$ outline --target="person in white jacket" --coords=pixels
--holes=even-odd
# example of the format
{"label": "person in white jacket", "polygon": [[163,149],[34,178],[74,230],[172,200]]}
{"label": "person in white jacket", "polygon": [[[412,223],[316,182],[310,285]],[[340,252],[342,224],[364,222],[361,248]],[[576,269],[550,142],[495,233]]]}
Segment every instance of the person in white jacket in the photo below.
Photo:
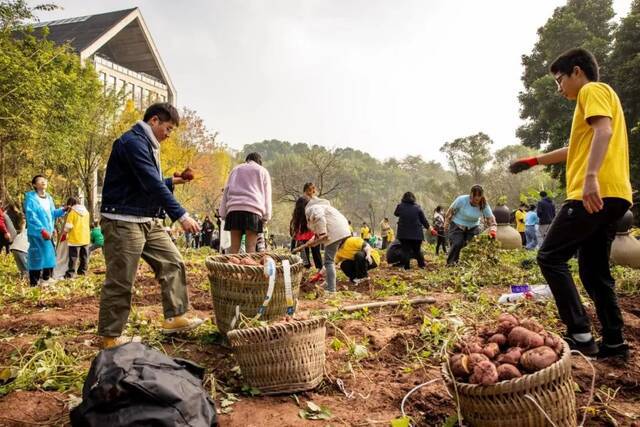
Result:
{"label": "person in white jacket", "polygon": [[328,200],[314,197],[310,199],[305,208],[305,212],[308,228],[315,233],[315,238],[314,245],[324,244],[324,266],[326,273],[326,291],[331,294],[336,292],[336,276],[334,260],[338,249],[344,240],[351,235],[348,221],[338,210],[331,206]]}

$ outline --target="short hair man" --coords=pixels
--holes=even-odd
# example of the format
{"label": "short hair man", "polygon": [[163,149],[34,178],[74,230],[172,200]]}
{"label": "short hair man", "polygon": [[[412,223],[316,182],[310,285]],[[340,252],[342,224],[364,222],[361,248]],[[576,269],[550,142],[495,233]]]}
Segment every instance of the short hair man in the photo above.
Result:
{"label": "short hair man", "polygon": [[143,120],[138,122],[114,142],[107,166],[102,197],[101,222],[104,239],[103,250],[106,262],[106,279],[101,292],[98,331],[105,349],[131,340],[121,335],[129,315],[133,285],[139,261],[141,257],[151,266],[162,288],[162,299],[164,315],[163,332],[170,333],[192,329],[202,323],[201,319],[186,316],[189,306],[186,284],[186,269],[180,253],[164,229],[162,221],[166,214],[174,221],[179,221],[185,233],[199,232],[199,226],[180,205],[173,195],[174,185],[186,182],[181,176],[163,179],[159,159],[160,145],[180,123],[179,114],[173,106],[167,103],[155,103],[146,110]]}
{"label": "short hair man", "polygon": [[[550,164],[566,162],[567,199],[553,221],[537,256],[539,266],[553,293],[560,317],[567,328],[566,339],[570,346],[586,354],[603,358],[613,356],[628,357],[629,347],[623,336],[623,320],[614,289],[615,282],[610,273],[609,264],[610,245],[615,235],[615,223],[631,207],[632,197],[629,170],[628,142],[623,111],[618,96],[609,85],[599,82],[598,64],[592,54],[585,49],[575,48],[562,54],[550,65],[550,72],[558,85],[558,90],[565,98],[577,101],[568,146],[539,156],[520,159],[510,165],[511,173],[517,173],[537,164]],[[595,304],[596,312],[602,327],[602,342],[598,346],[591,333],[591,322],[581,302],[567,262],[578,251],[579,273],[582,283]]]}
{"label": "short hair man", "polygon": [[304,184],[303,188],[303,192],[307,198],[308,196],[309,200],[317,195],[317,190],[313,182],[308,182]]}

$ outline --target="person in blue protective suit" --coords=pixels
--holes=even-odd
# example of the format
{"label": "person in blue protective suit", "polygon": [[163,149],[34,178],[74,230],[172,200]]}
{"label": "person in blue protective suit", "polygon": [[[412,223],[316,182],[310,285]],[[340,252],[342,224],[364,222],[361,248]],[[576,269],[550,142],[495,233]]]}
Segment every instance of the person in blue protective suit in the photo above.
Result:
{"label": "person in blue protective suit", "polygon": [[27,227],[27,235],[29,243],[28,256],[28,262],[29,278],[31,286],[37,286],[41,277],[44,284],[49,284],[53,281],[52,273],[56,263],[56,257],[55,248],[52,240],[55,220],[65,214],[65,208],[56,209],[52,197],[46,192],[47,184],[46,177],[37,174],[32,180],[33,191],[25,193],[24,209]]}

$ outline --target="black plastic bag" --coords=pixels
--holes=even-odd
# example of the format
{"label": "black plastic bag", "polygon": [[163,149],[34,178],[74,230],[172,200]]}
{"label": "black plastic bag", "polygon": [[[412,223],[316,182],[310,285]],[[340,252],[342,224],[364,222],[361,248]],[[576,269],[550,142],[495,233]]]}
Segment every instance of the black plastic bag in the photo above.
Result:
{"label": "black plastic bag", "polygon": [[215,405],[202,386],[204,369],[190,361],[177,358],[171,358],[140,343],[130,343],[101,351],[94,360],[84,384],[82,403],[71,411],[70,418],[73,426],[183,426],[204,427],[217,426]]}

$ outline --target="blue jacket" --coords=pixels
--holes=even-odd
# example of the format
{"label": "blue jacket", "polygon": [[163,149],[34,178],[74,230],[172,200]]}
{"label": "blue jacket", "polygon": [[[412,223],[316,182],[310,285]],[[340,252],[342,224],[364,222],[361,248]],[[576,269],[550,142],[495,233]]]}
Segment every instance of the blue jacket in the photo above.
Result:
{"label": "blue jacket", "polygon": [[41,270],[47,268],[54,268],[56,264],[56,255],[54,246],[52,240],[45,240],[42,236],[42,230],[46,230],[53,238],[54,224],[56,219],[64,215],[64,209],[56,209],[53,200],[50,195],[45,196],[50,207],[49,211],[45,211],[42,207],[37,197],[39,197],[35,191],[30,191],[25,194],[24,208],[27,230],[27,235],[29,243],[28,256],[28,270]]}
{"label": "blue jacket", "polygon": [[166,212],[173,222],[178,219],[187,211],[182,208],[173,195],[173,187],[172,178],[163,179],[155,160],[151,142],[140,125],[136,124],[113,143],[111,154],[108,161],[102,195],[101,213],[132,215],[136,216],[164,218]]}
{"label": "blue jacket", "polygon": [[555,207],[553,203],[549,197],[545,197],[540,200],[537,204],[536,212],[539,218],[539,223],[543,225],[550,224],[553,220],[556,214]]}
{"label": "blue jacket", "polygon": [[405,239],[412,240],[424,240],[423,228],[429,228],[429,224],[421,207],[415,203],[400,202],[395,209],[394,215],[398,217],[397,230],[396,238],[401,240]]}

